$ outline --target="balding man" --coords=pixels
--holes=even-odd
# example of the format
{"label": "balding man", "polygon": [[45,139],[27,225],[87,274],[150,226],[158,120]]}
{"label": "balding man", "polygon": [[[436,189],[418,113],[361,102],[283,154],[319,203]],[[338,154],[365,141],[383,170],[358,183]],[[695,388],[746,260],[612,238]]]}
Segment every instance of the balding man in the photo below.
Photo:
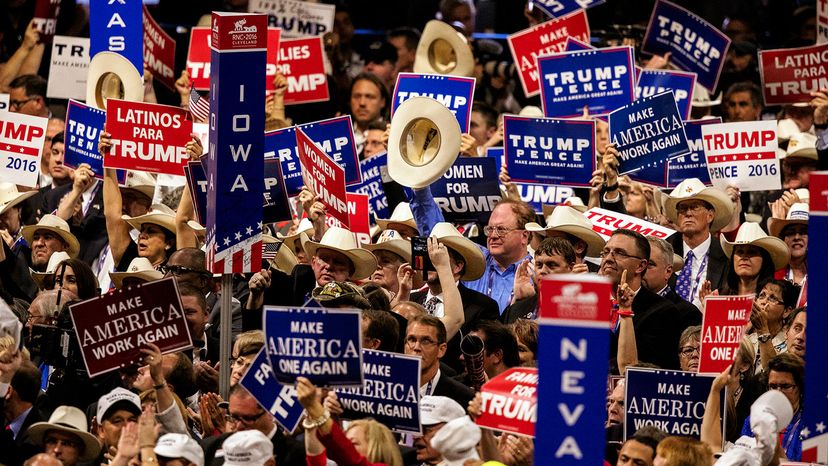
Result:
{"label": "balding man", "polygon": [[63,466],[63,463],[55,457],[50,455],[46,453],[40,453],[28,459],[23,465],[26,466]]}

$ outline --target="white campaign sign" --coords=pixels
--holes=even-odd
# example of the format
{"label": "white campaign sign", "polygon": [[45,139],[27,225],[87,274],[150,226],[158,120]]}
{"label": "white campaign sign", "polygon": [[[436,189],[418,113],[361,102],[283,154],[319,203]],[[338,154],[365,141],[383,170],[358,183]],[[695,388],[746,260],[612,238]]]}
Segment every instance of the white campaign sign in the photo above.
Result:
{"label": "white campaign sign", "polygon": [[777,125],[776,121],[754,121],[705,125],[701,127],[704,152],[712,185],[721,189],[733,185],[743,191],[781,190],[780,165],[776,151],[778,148],[776,132]]}
{"label": "white campaign sign", "polygon": [[645,236],[653,236],[658,238],[665,239],[675,233],[675,230],[653,223],[628,215],[600,208],[591,208],[583,214],[592,223],[592,229],[606,240],[610,238],[613,231],[620,228],[629,229],[637,232]]}
{"label": "white campaign sign", "polygon": [[47,97],[52,98],[86,101],[86,88],[87,74],[90,61],[90,39],[86,38],[62,36],[54,36],[52,50],[49,77],[47,88]]}
{"label": "white campaign sign", "polygon": [[335,5],[294,0],[249,0],[248,11],[252,13],[264,13],[269,15],[269,27],[277,27],[281,29],[283,38],[315,37],[333,30],[335,11]]}
{"label": "white campaign sign", "polygon": [[1,112],[0,117],[0,180],[28,187],[37,187],[38,179],[39,164],[43,147],[48,119],[39,117],[10,112]]}
{"label": "white campaign sign", "polygon": [[0,93],[0,112],[7,112],[9,111],[10,99],[10,95],[6,93]]}

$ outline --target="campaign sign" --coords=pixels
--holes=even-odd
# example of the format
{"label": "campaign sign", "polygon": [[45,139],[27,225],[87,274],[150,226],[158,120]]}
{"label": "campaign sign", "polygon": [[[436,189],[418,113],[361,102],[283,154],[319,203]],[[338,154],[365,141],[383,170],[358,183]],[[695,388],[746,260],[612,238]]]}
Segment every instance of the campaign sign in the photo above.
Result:
{"label": "campaign sign", "polygon": [[192,341],[175,278],[162,279],[123,289],[69,306],[69,310],[77,340],[80,345],[87,373],[92,377],[135,364],[140,364],[145,356],[139,351],[149,343],[157,345],[163,354],[176,352],[192,347]]}
{"label": "campaign sign", "polygon": [[537,368],[511,368],[485,383],[481,388],[481,412],[475,422],[482,427],[531,437],[535,437],[535,425],[537,417],[537,398],[538,372]]}
{"label": "campaign sign", "polygon": [[207,212],[207,189],[208,181],[201,161],[190,161],[183,167],[191,196],[197,220],[202,225],[206,224]]}
{"label": "campaign sign", "polygon": [[83,163],[87,163],[90,167],[96,178],[103,179],[103,158],[98,151],[98,142],[101,131],[105,124],[106,112],[73,100],[69,100],[67,109],[64,142],[65,147],[64,158],[64,164],[71,168],[76,168]]}
{"label": "campaign sign", "polygon": [[430,187],[435,201],[442,212],[446,221],[455,223],[476,221],[483,213],[492,211],[495,205],[501,198],[500,190],[498,184],[498,175],[495,170],[495,163],[492,157],[480,157],[470,158],[462,157],[457,159],[452,167],[440,178],[432,183]]}
{"label": "campaign sign", "polygon": [[687,137],[690,153],[678,157],[668,161],[668,188],[674,188],[683,181],[690,178],[698,178],[701,182],[707,186],[711,186],[711,183],[704,153],[701,131],[701,127],[708,124],[716,124],[721,123],[721,117],[717,117],[700,120],[692,120],[684,121],[685,133]]}
{"label": "campaign sign", "polygon": [[673,436],[685,436],[699,439],[706,401],[713,381],[715,377],[691,372],[664,370],[656,370],[628,367],[626,371],[624,438],[628,439],[640,428],[649,425],[654,426]]}
{"label": "campaign sign", "polygon": [[371,224],[375,223],[375,218],[388,218],[388,202],[384,191],[383,182],[383,171],[387,169],[387,153],[384,152],[360,161],[360,170],[362,174],[362,183],[350,187],[350,191],[368,195],[369,203],[369,216]]}
{"label": "campaign sign", "polygon": [[0,177],[3,181],[29,187],[37,187],[41,153],[43,147],[48,119],[14,112],[0,112]]}
{"label": "campaign sign", "polygon": [[265,306],[263,327],[265,332],[267,355],[276,379],[283,384],[294,384],[298,376],[306,377],[315,385],[323,387],[363,386],[362,343],[360,319],[360,311],[355,309],[289,308],[285,307]]}
{"label": "campaign sign", "polygon": [[719,374],[734,362],[741,341],[750,318],[754,297],[750,296],[710,296],[706,298],[704,303],[705,311],[703,315],[700,346],[699,373],[706,373]]}
{"label": "campaign sign", "polygon": [[143,10],[143,14],[144,62],[153,75],[153,78],[171,90],[175,90],[174,83],[176,79],[174,74],[175,66],[175,51],[176,43],[174,39],[162,29],[152,17],[145,4]]}
{"label": "campaign sign", "polygon": [[595,153],[595,123],[591,120],[569,120],[542,118],[534,118],[506,115],[503,120],[505,161],[511,181],[533,183],[549,183],[576,186],[588,186],[596,166]]}
{"label": "campaign sign", "polygon": [[52,43],[52,51],[50,60],[49,77],[47,87],[47,98],[86,100],[86,88],[87,74],[90,61],[90,38],[59,36],[54,36]]}
{"label": "campaign sign", "polygon": [[658,165],[642,168],[636,171],[627,174],[631,180],[646,183],[663,188],[667,186],[668,178],[668,163],[663,163]]}
{"label": "campaign sign", "polygon": [[572,51],[591,50],[596,48],[587,43],[572,37],[567,37],[564,51]]}
{"label": "campaign sign", "polygon": [[828,85],[828,44],[821,44],[812,46],[789,49],[765,50],[759,50],[760,74],[765,105],[779,105],[801,103],[808,103],[812,98],[810,93],[815,92]]}
{"label": "campaign sign", "polygon": [[239,382],[257,401],[262,408],[268,411],[287,432],[293,432],[298,425],[304,413],[304,408],[300,405],[294,385],[284,385],[278,382],[274,376],[272,367],[268,361],[266,349],[262,348]]}
{"label": "campaign sign", "polygon": [[539,314],[537,412],[536,432],[543,432],[543,441],[535,444],[535,464],[594,465],[602,463],[605,443],[604,422],[606,418],[605,410],[610,328],[609,324],[611,283],[605,276],[561,274],[541,281],[539,299]]}
{"label": "campaign sign", "polygon": [[[816,26],[817,32],[817,44],[821,44],[828,43],[828,0],[816,0],[817,14],[817,22]],[[826,459],[828,459],[828,451],[826,451]]]}
{"label": "campaign sign", "polygon": [[195,90],[206,91],[210,90],[210,46],[211,36],[209,27],[194,27],[190,29],[190,37],[186,67],[192,85]]}
{"label": "campaign sign", "polygon": [[638,69],[637,83],[636,88],[636,100],[645,97],[650,97],[667,91],[672,90],[681,115],[683,119],[689,119],[692,106],[692,97],[696,79],[696,73],[668,70]]}
{"label": "campaign sign", "polygon": [[298,195],[303,184],[301,166],[299,162],[296,143],[296,132],[295,127],[288,127],[265,133],[264,142],[264,158],[275,157],[280,160],[284,183],[289,197]]}
{"label": "campaign sign", "polygon": [[565,200],[575,195],[574,190],[570,187],[540,184],[516,183],[516,187],[521,198],[525,202],[531,205],[536,212],[543,212],[543,205],[555,205],[563,203]]}
{"label": "campaign sign", "polygon": [[40,34],[40,42],[47,44],[51,41],[56,31],[57,19],[60,9],[61,0],[36,0],[35,5],[34,17],[32,19],[34,25]]}
{"label": "campaign sign", "polygon": [[[362,181],[358,155],[354,139],[351,115],[345,115],[315,122],[302,124],[297,126],[342,168],[345,173],[345,181],[346,185],[358,184]],[[295,151],[295,140],[293,146]]]}
{"label": "campaign sign", "polygon": [[604,115],[634,101],[635,85],[633,49],[627,46],[600,49],[557,53],[537,58],[540,74],[542,102],[544,115],[548,117],[578,117],[584,115],[584,106],[588,107],[589,115]]}
{"label": "campaign sign", "polygon": [[272,223],[285,220],[290,220],[292,217],[283,179],[280,160],[276,157],[269,157],[265,156],[264,161],[263,223]]}
{"label": "campaign sign", "polygon": [[111,99],[107,99],[106,130],[112,137],[110,150],[104,157],[104,167],[109,168],[117,168],[183,176],[182,167],[189,159],[185,146],[191,139],[192,121],[187,119],[187,111],[179,107]]}
{"label": "campaign sign", "polygon": [[572,37],[588,43],[590,39],[590,31],[587,16],[583,9],[569,14],[537,25],[508,36],[507,41],[515,64],[518,70],[518,76],[526,96],[531,97],[539,94],[541,83],[536,59],[541,56],[553,53],[561,52],[565,50],[567,38]]}
{"label": "campaign sign", "polygon": [[671,52],[670,61],[681,69],[696,73],[698,82],[710,91],[714,92],[724,63],[731,40],[714,26],[684,8],[665,0],[657,0],[642,45],[642,51],[660,55]]}
{"label": "campaign sign", "polygon": [[653,236],[658,238],[665,239],[675,233],[675,230],[628,215],[615,212],[600,208],[592,208],[584,212],[584,216],[592,223],[592,229],[606,240],[611,236],[613,231],[620,228],[629,229],[637,232],[645,236]]}
{"label": "campaign sign", "polygon": [[10,99],[10,95],[7,93],[0,93],[0,112],[8,112],[9,110]]}
{"label": "campaign sign", "polygon": [[316,37],[286,40],[282,40],[279,45],[278,66],[279,71],[286,76],[288,86],[284,98],[285,105],[318,102],[330,100],[324,61],[324,50],[321,36]]}
{"label": "campaign sign", "polygon": [[375,419],[395,432],[419,435],[422,431],[419,412],[419,404],[420,358],[390,352],[370,350],[365,349],[363,353],[363,371],[365,380],[363,387],[341,388],[336,390],[336,395],[344,411],[340,417],[344,419],[360,419],[368,417]]}
{"label": "campaign sign", "polygon": [[320,36],[327,32],[333,31],[333,27],[335,12],[335,6],[326,4],[292,0],[251,0],[248,5],[248,12],[267,14],[269,26],[280,28],[286,38]]}
{"label": "campaign sign", "polygon": [[421,96],[436,100],[451,110],[457,119],[462,133],[468,133],[475,85],[475,78],[462,77],[446,75],[405,73],[400,73],[397,78],[392,102],[391,113],[392,118],[395,111],[402,103],[411,98]]}
{"label": "campaign sign", "polygon": [[296,128],[296,143],[304,184],[310,188],[315,194],[321,197],[321,201],[328,209],[328,214],[341,222],[345,228],[349,228],[349,218],[344,175],[344,170],[313,141],[304,132],[301,128]]}
{"label": "campaign sign", "polygon": [[781,190],[780,169],[776,151],[778,147],[776,131],[777,127],[776,121],[751,121],[706,125],[702,126],[703,147],[710,177],[713,186],[724,190],[728,186],[734,186],[743,191]]}
{"label": "campaign sign", "polygon": [[667,160],[689,152],[688,144],[682,120],[672,90],[650,97],[642,98],[609,114],[609,138],[618,150],[619,174],[622,175],[650,167],[662,166]]}
{"label": "campaign sign", "polygon": [[603,4],[607,0],[534,0],[534,7],[538,8],[551,17],[559,17],[580,9],[587,9],[597,5]]}
{"label": "campaign sign", "polygon": [[[369,200],[366,194],[346,192],[346,197],[348,205],[348,213],[350,226],[345,226],[337,219],[331,216],[327,216],[325,220],[327,228],[334,227],[346,228],[351,231],[357,244],[371,244],[371,238],[370,229],[371,225],[369,217]],[[306,212],[302,212],[302,218],[307,216]]]}
{"label": "campaign sign", "polygon": [[102,51],[110,51],[120,54],[129,60],[138,70],[139,74],[143,75],[144,66],[143,47],[143,4],[141,0],[90,0],[89,17],[91,57]]}

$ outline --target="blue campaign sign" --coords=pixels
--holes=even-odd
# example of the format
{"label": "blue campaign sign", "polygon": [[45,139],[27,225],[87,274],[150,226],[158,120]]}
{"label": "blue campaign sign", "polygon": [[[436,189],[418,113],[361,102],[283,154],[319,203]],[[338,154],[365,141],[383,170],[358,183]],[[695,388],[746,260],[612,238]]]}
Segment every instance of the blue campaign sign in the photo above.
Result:
{"label": "blue campaign sign", "polygon": [[660,55],[671,52],[670,61],[683,70],[696,73],[698,82],[712,92],[715,90],[727,53],[731,40],[714,26],[684,8],[664,0],[657,0],[642,45],[642,51]]}
{"label": "blue campaign sign", "polygon": [[693,372],[642,369],[629,367],[626,372],[625,393],[625,411],[624,434],[626,439],[633,435],[637,429],[647,425],[653,425],[673,436],[687,436],[699,439],[706,401],[715,375],[703,375]]}
{"label": "blue campaign sign", "polygon": [[643,168],[631,173],[627,174],[632,180],[649,184],[660,187],[666,187],[668,182],[668,162]]}
{"label": "blue campaign sign", "polygon": [[263,205],[263,223],[272,223],[291,219],[292,217],[284,182],[279,158],[266,156],[264,160],[264,182]]}
{"label": "blue campaign sign", "polygon": [[360,161],[360,167],[362,175],[362,183],[349,188],[349,192],[365,194],[369,196],[369,221],[374,224],[376,218],[388,218],[388,202],[384,191],[383,182],[383,172],[387,172],[387,153],[381,153],[367,159]]}
{"label": "blue campaign sign", "polygon": [[696,73],[667,70],[657,70],[645,69],[639,71],[636,90],[636,100],[645,97],[650,97],[667,91],[672,90],[683,120],[689,119],[692,105],[692,95],[696,80]]}
{"label": "blue campaign sign", "polygon": [[295,127],[289,127],[265,133],[264,142],[264,152],[265,158],[277,158],[280,160],[282,173],[287,195],[291,197],[298,195],[303,184],[301,168],[298,156],[296,145]]}
{"label": "blue campaign sign", "polygon": [[568,52],[548,55],[537,59],[540,74],[543,111],[546,117],[571,117],[582,116],[586,105],[590,115],[603,115],[632,102],[634,98],[635,83],[633,49],[627,46]]}
{"label": "blue campaign sign", "polygon": [[144,49],[143,4],[141,0],[91,0],[89,9],[90,19],[89,23],[90,33],[90,57],[94,57],[98,52],[109,51],[117,53],[125,57],[135,66],[139,73],[143,75],[144,63],[143,53]]}
{"label": "blue campaign sign", "polygon": [[609,117],[609,136],[612,143],[616,144],[619,154],[619,175],[627,174],[644,168],[660,166],[670,159],[689,152],[689,148],[682,121],[672,91],[668,91],[651,97],[640,99],[611,113]]}
{"label": "blue campaign sign", "polygon": [[428,97],[438,101],[447,107],[456,117],[463,133],[467,133],[469,129],[475,83],[475,78],[461,77],[446,75],[420,74],[409,73],[399,73],[395,87],[391,110],[392,118],[395,111],[404,101],[414,97],[421,96]]}
{"label": "blue campaign sign", "polygon": [[95,176],[102,179],[103,175],[103,159],[97,148],[100,131],[105,126],[106,112],[97,108],[91,107],[73,100],[68,101],[64,139],[65,143],[64,164],[72,168],[76,168],[83,163],[89,164]]}
{"label": "blue campaign sign", "polygon": [[567,199],[575,195],[574,190],[570,187],[540,184],[516,183],[516,186],[521,199],[531,205],[535,211],[539,213],[543,211],[543,205],[556,205],[562,203]]}
{"label": "blue campaign sign", "polygon": [[504,141],[505,159],[510,178],[514,181],[528,183],[547,183],[574,186],[588,186],[596,166],[595,153],[595,123],[591,120],[570,120],[543,118],[531,118],[507,115],[504,118]]}
{"label": "blue campaign sign", "polygon": [[581,41],[572,37],[568,37],[565,46],[565,51],[569,52],[570,51],[574,51],[591,50],[596,48],[591,45]]}
{"label": "blue campaign sign", "polygon": [[298,376],[304,376],[316,385],[326,387],[363,386],[360,311],[353,309],[290,308],[266,306],[263,319],[266,342],[267,354],[277,380],[282,383],[294,384]]}
{"label": "blue campaign sign", "polygon": [[494,158],[488,157],[459,157],[455,163],[442,177],[432,183],[430,187],[435,201],[442,211],[446,221],[458,223],[476,221],[482,214],[492,211],[495,205],[501,198]]}
{"label": "blue campaign sign", "polygon": [[206,174],[203,166],[200,161],[190,161],[183,167],[193,202],[195,212],[199,223],[205,224],[207,216],[207,187],[208,183]]}
{"label": "blue campaign sign", "polygon": [[556,18],[580,9],[587,9],[597,5],[603,4],[607,0],[534,0],[534,6],[547,14],[551,17]]}
{"label": "blue campaign sign", "polygon": [[712,185],[707,167],[706,159],[704,153],[701,127],[707,124],[717,124],[721,123],[721,117],[715,117],[702,120],[692,120],[684,122],[685,131],[690,149],[690,153],[681,156],[668,161],[668,179],[667,187],[674,188],[684,180],[690,178],[697,178],[708,187]]}
{"label": "blue campaign sign", "polygon": [[294,386],[281,384],[276,379],[267,358],[266,350],[262,348],[242,378],[239,383],[252,395],[263,408],[272,414],[277,422],[289,432],[293,432],[296,428],[304,413],[304,409],[299,402]]}
{"label": "blue campaign sign", "polygon": [[381,351],[363,350],[363,372],[365,376],[365,384],[361,387],[336,389],[338,399],[344,410],[341,417],[345,419],[359,419],[369,417],[378,421],[393,431],[401,433],[422,434],[419,412],[419,400],[420,358]]}
{"label": "blue campaign sign", "polygon": [[496,171],[499,175],[504,162],[505,155],[505,151],[503,147],[489,147],[486,151],[486,156],[489,157],[494,158],[495,162]]}

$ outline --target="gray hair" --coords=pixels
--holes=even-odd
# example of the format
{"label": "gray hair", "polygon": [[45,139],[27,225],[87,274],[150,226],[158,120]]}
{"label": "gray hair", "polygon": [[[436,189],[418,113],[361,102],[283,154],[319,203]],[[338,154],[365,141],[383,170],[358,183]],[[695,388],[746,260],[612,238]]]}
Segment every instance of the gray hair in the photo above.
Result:
{"label": "gray hair", "polygon": [[696,340],[701,341],[701,327],[702,326],[698,325],[688,327],[681,333],[679,341],[679,347],[683,346],[686,342],[692,339]]}
{"label": "gray hair", "polygon": [[647,236],[647,240],[648,240],[651,246],[651,250],[658,249],[661,253],[666,264],[672,265],[674,252],[672,245],[664,239],[651,236]]}

